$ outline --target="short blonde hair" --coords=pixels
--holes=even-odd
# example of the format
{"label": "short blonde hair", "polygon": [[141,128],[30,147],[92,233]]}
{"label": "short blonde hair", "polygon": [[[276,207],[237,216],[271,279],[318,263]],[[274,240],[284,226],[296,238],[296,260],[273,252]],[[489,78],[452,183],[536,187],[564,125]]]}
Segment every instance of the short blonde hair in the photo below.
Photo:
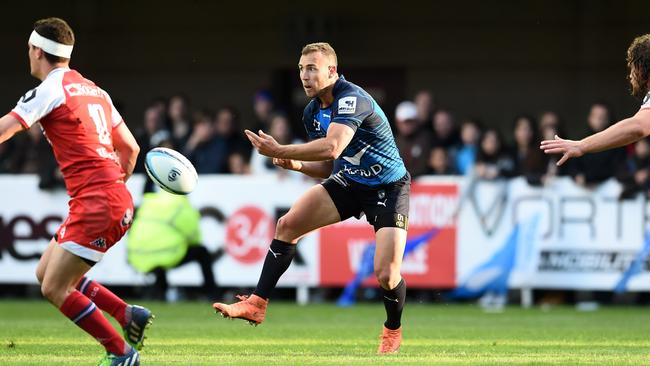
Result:
{"label": "short blonde hair", "polygon": [[309,54],[313,52],[320,52],[324,55],[333,59],[335,66],[338,66],[337,56],[335,51],[329,43],[323,42],[318,42],[316,43],[311,43],[304,46],[301,52],[301,55],[305,55]]}

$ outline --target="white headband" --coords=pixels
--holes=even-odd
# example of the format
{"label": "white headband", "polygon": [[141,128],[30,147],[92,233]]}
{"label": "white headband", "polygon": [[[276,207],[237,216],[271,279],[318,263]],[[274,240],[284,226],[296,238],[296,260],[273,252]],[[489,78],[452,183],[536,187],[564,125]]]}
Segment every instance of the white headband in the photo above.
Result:
{"label": "white headband", "polygon": [[39,34],[34,30],[31,34],[29,39],[29,43],[36,47],[41,48],[45,52],[56,56],[70,59],[73,48],[73,45],[65,45],[51,40],[44,37]]}

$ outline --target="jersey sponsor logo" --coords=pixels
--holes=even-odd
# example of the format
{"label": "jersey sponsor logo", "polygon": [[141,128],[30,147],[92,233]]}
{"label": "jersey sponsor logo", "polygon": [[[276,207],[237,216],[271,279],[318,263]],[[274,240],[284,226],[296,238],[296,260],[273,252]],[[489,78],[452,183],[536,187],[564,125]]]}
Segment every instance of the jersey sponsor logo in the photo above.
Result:
{"label": "jersey sponsor logo", "polygon": [[364,148],[351,157],[341,157],[345,160],[350,163],[354,165],[360,165],[362,157],[370,146],[371,145],[366,145]]}
{"label": "jersey sponsor logo", "polygon": [[346,173],[350,175],[357,175],[363,177],[371,177],[379,175],[383,168],[380,164],[374,164],[367,169],[350,167],[351,166],[344,166],[342,170]]}
{"label": "jersey sponsor logo", "polygon": [[21,103],[27,103],[35,98],[37,90],[36,88],[33,89],[25,93],[21,98]]}
{"label": "jersey sponsor logo", "polygon": [[315,119],[313,121],[313,126],[315,131],[321,131],[321,125],[319,120]]}
{"label": "jersey sponsor logo", "polygon": [[338,104],[338,114],[354,114],[356,110],[356,107],[357,97],[352,96],[350,97],[346,97],[339,99]]}
{"label": "jersey sponsor logo", "polygon": [[99,87],[95,86],[78,83],[74,83],[63,86],[67,93],[71,96],[85,96],[100,97],[104,97],[104,93]]}

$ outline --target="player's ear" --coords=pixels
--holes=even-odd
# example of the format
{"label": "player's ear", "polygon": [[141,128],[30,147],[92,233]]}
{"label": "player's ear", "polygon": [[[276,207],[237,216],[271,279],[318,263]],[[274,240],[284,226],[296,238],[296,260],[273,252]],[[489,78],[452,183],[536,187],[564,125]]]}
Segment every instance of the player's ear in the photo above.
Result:
{"label": "player's ear", "polygon": [[329,71],[329,78],[331,78],[335,76],[337,72],[337,67],[336,65],[332,65],[328,67]]}

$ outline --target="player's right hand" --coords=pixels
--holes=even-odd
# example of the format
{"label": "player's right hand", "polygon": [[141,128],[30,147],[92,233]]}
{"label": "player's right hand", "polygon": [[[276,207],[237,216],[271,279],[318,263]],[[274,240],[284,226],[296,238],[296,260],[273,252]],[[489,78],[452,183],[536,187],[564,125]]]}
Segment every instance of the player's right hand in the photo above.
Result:
{"label": "player's right hand", "polygon": [[295,160],[291,159],[273,158],[272,160],[273,164],[284,169],[298,171],[302,168],[302,162]]}
{"label": "player's right hand", "polygon": [[557,162],[557,166],[560,166],[570,158],[581,157],[584,153],[580,141],[568,140],[563,139],[556,135],[555,134],[555,139],[542,141],[540,147],[546,154],[561,154],[563,155],[559,161]]}

